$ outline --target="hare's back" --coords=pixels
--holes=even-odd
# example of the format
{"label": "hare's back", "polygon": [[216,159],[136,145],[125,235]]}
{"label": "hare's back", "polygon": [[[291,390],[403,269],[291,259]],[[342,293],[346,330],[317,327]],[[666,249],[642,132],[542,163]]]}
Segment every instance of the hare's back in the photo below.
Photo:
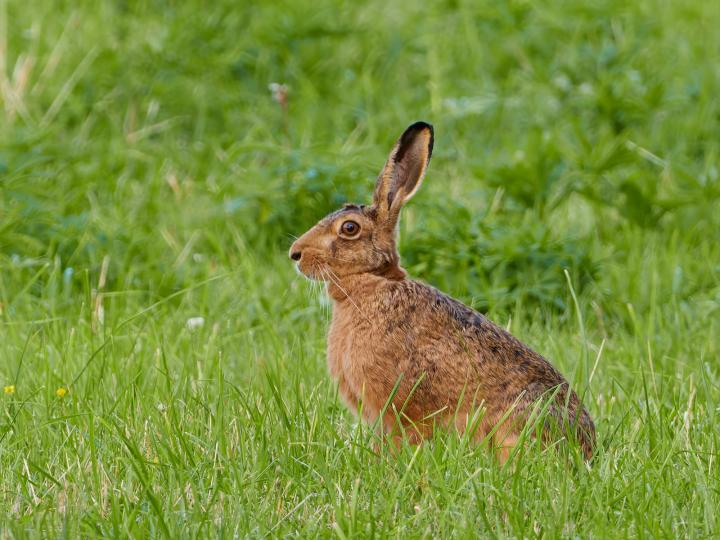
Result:
{"label": "hare's back", "polygon": [[418,346],[434,348],[437,353],[436,362],[451,361],[448,370],[470,364],[483,386],[500,386],[508,392],[515,390],[519,392],[533,390],[533,393],[565,383],[565,379],[546,359],[483,315],[455,299],[424,283],[408,281],[408,311],[407,318],[413,321]]}

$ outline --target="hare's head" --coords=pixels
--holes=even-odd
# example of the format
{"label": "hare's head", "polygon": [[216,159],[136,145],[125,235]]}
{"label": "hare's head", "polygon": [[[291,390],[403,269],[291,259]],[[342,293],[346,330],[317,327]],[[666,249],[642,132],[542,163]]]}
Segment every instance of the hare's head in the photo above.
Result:
{"label": "hare's head", "polygon": [[325,217],[291,245],[289,255],[298,265],[299,270],[308,277],[325,281],[357,273],[371,273],[391,278],[403,277],[404,273],[399,266],[399,257],[396,247],[396,229],[401,208],[417,191],[421,183],[431,156],[433,145],[433,127],[427,123],[417,122],[406,129],[396,144],[378,178],[371,206],[349,204]]}

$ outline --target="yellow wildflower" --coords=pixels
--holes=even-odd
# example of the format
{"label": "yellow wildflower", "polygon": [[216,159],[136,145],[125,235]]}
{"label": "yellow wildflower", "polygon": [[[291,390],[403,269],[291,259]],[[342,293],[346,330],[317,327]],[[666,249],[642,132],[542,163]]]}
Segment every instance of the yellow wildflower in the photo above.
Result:
{"label": "yellow wildflower", "polygon": [[9,385],[4,387],[4,393],[7,394],[14,394],[15,390],[15,385]]}
{"label": "yellow wildflower", "polygon": [[67,389],[63,387],[61,387],[57,389],[56,392],[57,397],[62,398],[68,393]]}

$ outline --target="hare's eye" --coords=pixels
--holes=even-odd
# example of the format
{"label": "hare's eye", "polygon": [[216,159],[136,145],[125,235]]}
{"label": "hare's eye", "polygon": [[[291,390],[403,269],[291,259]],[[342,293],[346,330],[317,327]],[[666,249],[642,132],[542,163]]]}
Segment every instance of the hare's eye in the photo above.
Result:
{"label": "hare's eye", "polygon": [[350,236],[354,236],[359,232],[360,228],[359,224],[354,221],[349,220],[344,222],[341,226],[341,232],[345,235]]}

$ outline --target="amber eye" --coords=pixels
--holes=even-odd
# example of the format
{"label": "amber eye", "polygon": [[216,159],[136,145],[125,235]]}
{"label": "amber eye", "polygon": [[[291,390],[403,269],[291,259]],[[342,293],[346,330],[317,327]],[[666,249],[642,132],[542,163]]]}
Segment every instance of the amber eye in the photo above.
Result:
{"label": "amber eye", "polygon": [[349,220],[344,222],[341,226],[341,231],[344,235],[349,236],[355,236],[360,230],[360,225],[354,221]]}

